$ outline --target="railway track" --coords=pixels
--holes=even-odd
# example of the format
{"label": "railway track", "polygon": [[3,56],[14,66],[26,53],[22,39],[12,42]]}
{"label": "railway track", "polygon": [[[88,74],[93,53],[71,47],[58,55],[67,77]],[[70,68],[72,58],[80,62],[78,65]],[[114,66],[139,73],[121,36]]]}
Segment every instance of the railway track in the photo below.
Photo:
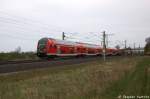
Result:
{"label": "railway track", "polygon": [[0,74],[9,73],[21,71],[23,71],[37,69],[42,68],[55,67],[67,65],[78,64],[86,62],[93,61],[98,59],[102,60],[102,57],[86,57],[82,58],[65,58],[61,59],[63,58],[58,58],[50,60],[32,60],[16,61],[10,61],[0,62]]}
{"label": "railway track", "polygon": [[[20,61],[0,61],[0,65],[6,65],[6,64],[20,64],[20,63],[32,63],[32,62],[40,62],[40,61],[44,61],[44,60],[20,60]],[[46,60],[45,61],[46,61]]]}
{"label": "railway track", "polygon": [[54,58],[56,59],[51,59],[47,60],[45,59],[31,60],[17,60],[19,61],[15,60],[11,61],[12,60],[8,61],[0,61],[0,65],[14,64],[20,64],[25,63],[29,63],[42,62],[51,61],[62,60],[71,59],[69,58]]}

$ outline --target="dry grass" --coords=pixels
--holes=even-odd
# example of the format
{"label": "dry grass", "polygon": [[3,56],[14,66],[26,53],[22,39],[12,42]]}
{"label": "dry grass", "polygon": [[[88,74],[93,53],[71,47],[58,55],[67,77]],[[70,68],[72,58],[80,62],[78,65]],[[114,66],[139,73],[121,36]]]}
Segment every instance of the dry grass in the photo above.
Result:
{"label": "dry grass", "polygon": [[93,62],[64,67],[58,68],[54,68],[38,70],[31,71],[20,73],[10,75],[6,75],[0,76],[0,99],[98,99],[100,98],[100,94],[107,88],[113,84],[114,82],[118,80],[125,75],[126,75],[132,70],[133,70],[136,65],[137,61],[138,61],[142,58],[129,57],[131,58],[117,58],[110,60],[105,63],[101,61],[97,61],[99,60]]}
{"label": "dry grass", "polygon": [[101,94],[102,98],[103,99],[116,99],[116,97],[120,97],[124,99],[125,97],[123,98],[123,96],[131,96],[136,97],[133,99],[139,99],[140,96],[140,99],[146,99],[150,98],[150,80],[149,69],[147,68],[150,68],[150,57],[143,57],[142,60],[139,61],[135,68],[131,69],[131,71],[126,73],[125,74],[123,77],[118,80],[108,88]]}

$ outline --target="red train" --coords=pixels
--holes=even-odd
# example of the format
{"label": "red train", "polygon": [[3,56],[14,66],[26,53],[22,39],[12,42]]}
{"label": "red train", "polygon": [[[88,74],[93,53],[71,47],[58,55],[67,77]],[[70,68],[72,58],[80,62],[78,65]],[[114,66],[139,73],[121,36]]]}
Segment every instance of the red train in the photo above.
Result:
{"label": "red train", "polygon": [[[43,38],[38,41],[37,51],[37,55],[40,57],[46,57],[50,58],[58,56],[78,56],[97,55],[101,55],[103,54],[101,46],[97,45],[90,44],[84,43],[76,42],[61,40],[50,38]],[[106,55],[115,55],[119,54],[119,51],[117,49],[113,49],[107,48],[106,51]]]}

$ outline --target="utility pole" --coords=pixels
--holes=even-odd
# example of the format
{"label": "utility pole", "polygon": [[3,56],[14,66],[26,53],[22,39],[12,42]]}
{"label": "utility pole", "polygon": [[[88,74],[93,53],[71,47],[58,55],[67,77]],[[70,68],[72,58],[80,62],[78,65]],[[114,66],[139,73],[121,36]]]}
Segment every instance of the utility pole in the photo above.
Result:
{"label": "utility pole", "polygon": [[134,51],[136,47],[136,46],[134,42]]}
{"label": "utility pole", "polygon": [[141,53],[140,49],[141,50],[140,44],[139,43],[139,48],[138,52],[139,56]]}
{"label": "utility pole", "polygon": [[105,62],[106,60],[106,34],[104,30],[103,32],[103,56]]}
{"label": "utility pole", "polygon": [[62,32],[62,40],[65,40],[65,36],[66,37],[64,32]]}
{"label": "utility pole", "polygon": [[134,43],[134,46],[133,53],[136,54],[136,43]]}
{"label": "utility pole", "polygon": [[106,38],[106,47],[108,47],[108,41],[109,43],[108,39],[108,35],[105,34]]}
{"label": "utility pole", "polygon": [[125,50],[127,47],[127,40],[123,41],[125,42]]}

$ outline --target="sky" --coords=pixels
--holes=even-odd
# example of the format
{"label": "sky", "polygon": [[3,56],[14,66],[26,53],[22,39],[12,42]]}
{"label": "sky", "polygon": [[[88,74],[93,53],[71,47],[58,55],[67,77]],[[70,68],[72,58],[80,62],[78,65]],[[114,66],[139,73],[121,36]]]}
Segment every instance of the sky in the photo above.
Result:
{"label": "sky", "polygon": [[150,0],[0,0],[0,52],[4,52],[13,51],[19,46],[21,47],[22,51],[36,51],[37,43],[40,38],[45,37],[49,37],[58,39],[62,39],[62,32],[66,32],[65,33],[67,37],[66,40],[73,41],[84,42],[94,44],[101,44],[102,38],[102,32],[105,31],[108,35],[108,46],[113,47],[118,44],[122,47],[124,46],[124,41],[127,40],[127,46],[133,47],[134,43],[138,48],[140,44],[141,47],[145,46],[145,39],[150,36],[150,10],[149,12],[150,6]]}

